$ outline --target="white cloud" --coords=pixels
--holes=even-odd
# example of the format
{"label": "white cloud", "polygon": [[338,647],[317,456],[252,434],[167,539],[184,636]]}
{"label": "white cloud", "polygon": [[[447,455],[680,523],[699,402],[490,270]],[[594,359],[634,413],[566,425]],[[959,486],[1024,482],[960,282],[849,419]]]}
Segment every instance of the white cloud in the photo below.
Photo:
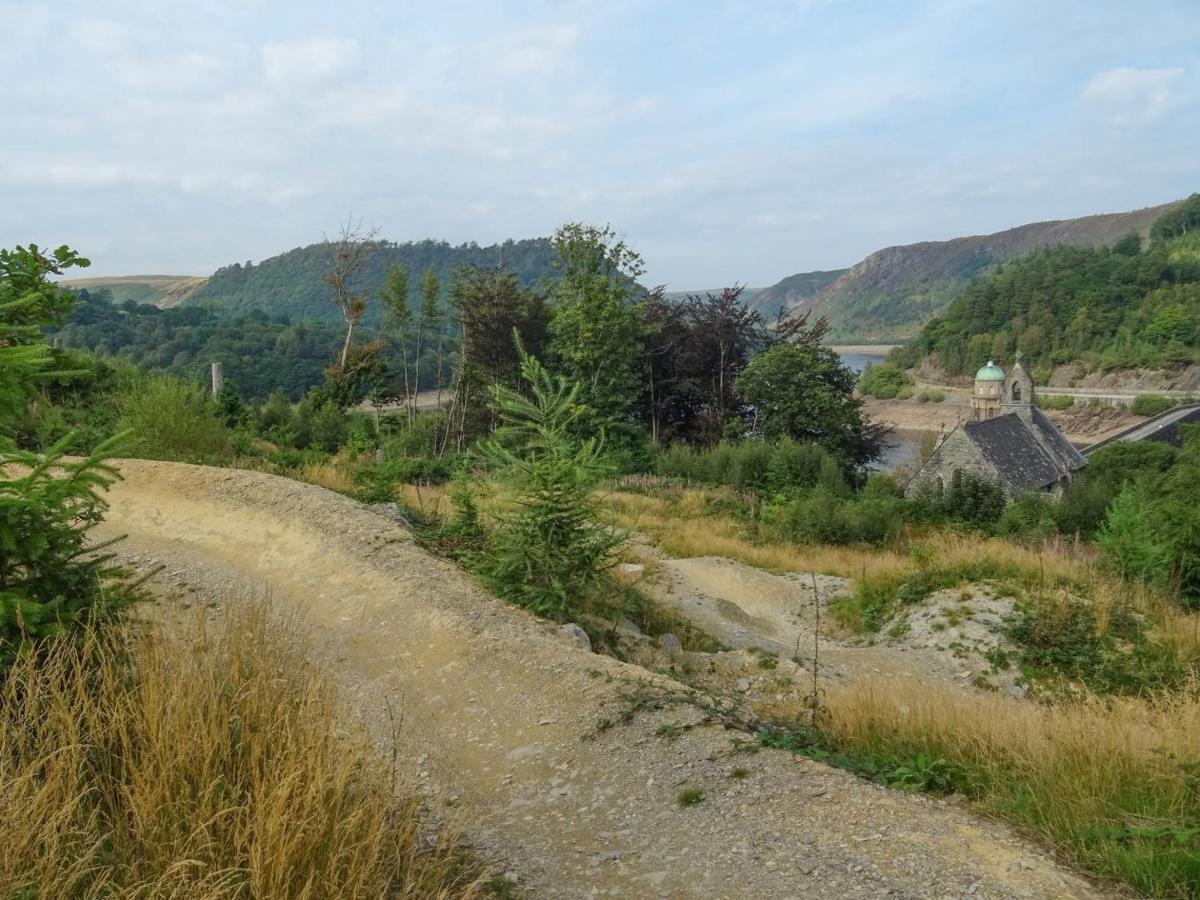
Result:
{"label": "white cloud", "polygon": [[309,85],[326,81],[342,73],[357,60],[359,53],[358,43],[354,40],[329,38],[267,43],[262,48],[262,66],[268,80],[278,86]]}
{"label": "white cloud", "polygon": [[1180,68],[1142,69],[1130,67],[1117,67],[1097,74],[1089,80],[1082,91],[1081,98],[1084,102],[1106,110],[1113,122],[1122,125],[1146,124],[1155,121],[1167,111],[1173,99],[1173,89],[1185,72]]}

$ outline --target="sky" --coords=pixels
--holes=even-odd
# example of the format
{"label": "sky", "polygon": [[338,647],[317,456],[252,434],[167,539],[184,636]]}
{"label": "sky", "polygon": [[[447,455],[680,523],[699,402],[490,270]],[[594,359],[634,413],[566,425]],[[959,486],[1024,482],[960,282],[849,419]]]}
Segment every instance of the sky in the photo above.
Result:
{"label": "sky", "polygon": [[996,231],[1028,222],[1152,206],[1200,190],[1200,3],[1195,0],[851,0],[467,2],[374,2],[122,0],[0,2],[0,246],[69,244],[94,261],[89,274],[206,274],[226,263],[262,259],[335,233],[347,221],[362,222],[389,240],[443,239],[455,244],[549,235],[563,221],[610,223],[646,260],[645,282],[684,291],[741,283],[762,287],[795,272],[845,267],[884,246]]}

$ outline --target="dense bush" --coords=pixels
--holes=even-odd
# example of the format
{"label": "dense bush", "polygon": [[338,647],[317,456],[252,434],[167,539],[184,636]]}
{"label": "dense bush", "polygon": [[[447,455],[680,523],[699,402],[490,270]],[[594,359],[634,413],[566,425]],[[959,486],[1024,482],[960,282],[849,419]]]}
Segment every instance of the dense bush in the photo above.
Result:
{"label": "dense bush", "polygon": [[840,495],[847,491],[843,468],[829,452],[819,445],[784,437],[771,444],[760,439],[720,443],[711,448],[699,449],[683,445],[674,445],[661,453],[658,460],[658,473],[667,477],[680,478],[691,483],[721,485],[768,495],[780,494],[793,495],[818,487]]}
{"label": "dense bush", "polygon": [[902,369],[886,364],[880,365],[868,365],[862,372],[859,377],[858,385],[860,393],[882,399],[895,399],[904,387],[911,385],[911,379]]}
{"label": "dense bush", "polygon": [[952,522],[976,528],[989,528],[1000,519],[1006,504],[1006,497],[1002,487],[996,480],[971,471],[958,469],[954,473],[950,482],[939,496],[931,485],[925,484],[915,499],[913,515],[924,520]]}
{"label": "dense bush", "polygon": [[229,450],[231,433],[219,416],[216,407],[199,384],[182,381],[168,374],[140,378],[128,385],[116,399],[120,414],[119,427],[130,432],[128,448],[131,454],[146,458],[208,464],[215,464],[224,460]]}
{"label": "dense bush", "polygon": [[1158,415],[1177,405],[1177,401],[1165,396],[1149,394],[1135,396],[1130,406],[1131,412],[1136,415],[1145,416],[1153,416]]}
{"label": "dense bush", "polygon": [[903,527],[907,502],[901,498],[878,495],[862,495],[852,498],[837,495],[819,488],[799,498],[783,500],[763,505],[762,522],[791,540],[803,543],[856,544],[881,544],[896,537]]}
{"label": "dense bush", "polygon": [[1060,411],[1064,411],[1073,407],[1075,402],[1073,397],[1066,395],[1054,395],[1036,394],[1035,401],[1039,408]]}

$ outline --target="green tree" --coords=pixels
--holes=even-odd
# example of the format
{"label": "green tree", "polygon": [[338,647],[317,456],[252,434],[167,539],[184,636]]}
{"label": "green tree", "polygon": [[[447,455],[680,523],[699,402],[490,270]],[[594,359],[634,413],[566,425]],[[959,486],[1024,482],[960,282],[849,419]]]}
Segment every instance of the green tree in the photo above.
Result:
{"label": "green tree", "polygon": [[1141,485],[1133,484],[1125,487],[1112,502],[1097,537],[1105,562],[1122,577],[1130,580],[1153,584],[1162,582],[1170,571],[1171,557],[1169,546],[1161,539],[1151,498]]}
{"label": "green tree", "polygon": [[736,388],[751,410],[750,430],[771,439],[785,437],[822,446],[838,460],[846,473],[857,477],[862,466],[879,456],[879,432],[863,421],[860,400],[854,396],[856,378],[832,349],[815,343],[780,343],[753,358],[736,381]]}
{"label": "green tree", "polygon": [[644,271],[641,257],[618,238],[611,227],[572,223],[559,227],[553,241],[560,278],[554,288],[555,313],[550,323],[550,355],[559,371],[582,386],[581,399],[595,412],[594,422],[580,423],[593,430],[626,422],[641,389],[639,359],[644,333],[641,304],[635,301],[638,289],[635,279]]}
{"label": "green tree", "polygon": [[413,415],[413,383],[410,379],[409,350],[412,327],[412,316],[409,299],[409,276],[407,270],[403,265],[398,264],[390,267],[379,295],[384,311],[384,329],[398,349],[401,361],[404,397],[409,417]]}
{"label": "green tree", "polygon": [[0,665],[5,665],[40,640],[66,633],[73,625],[113,608],[119,595],[105,592],[106,583],[116,574],[109,557],[87,546],[87,532],[100,521],[105,505],[101,494],[118,475],[106,461],[115,450],[116,440],[104,441],[82,460],[64,457],[73,435],[67,435],[42,455],[16,449],[11,439],[13,424],[41,382],[52,376],[53,355],[42,341],[43,328],[59,324],[71,309],[71,296],[48,281],[71,266],[87,266],[88,261],[64,246],[48,254],[32,245],[0,251]]}
{"label": "green tree", "polygon": [[552,377],[533,356],[521,353],[520,372],[528,396],[498,383],[492,390],[493,406],[501,426],[480,446],[483,453],[515,490],[513,510],[496,514],[495,528],[482,551],[468,556],[468,562],[483,582],[499,595],[550,619],[565,620],[593,597],[615,561],[614,552],[625,537],[599,521],[599,505],[592,492],[606,469],[601,460],[601,448],[597,439],[577,437],[584,408],[579,402],[582,387],[561,377]]}
{"label": "green tree", "polygon": [[450,447],[460,451],[473,439],[490,431],[495,423],[495,416],[488,404],[492,385],[516,386],[519,382],[520,356],[513,339],[514,330],[519,334],[521,345],[536,357],[545,345],[548,311],[542,295],[522,288],[515,274],[498,270],[465,267],[456,272],[451,288],[450,298],[460,336],[458,353],[453,375],[451,406],[446,417],[439,453]]}
{"label": "green tree", "polygon": [[413,392],[420,393],[420,369],[422,364],[423,342],[436,334],[436,352],[435,375],[436,387],[440,390],[442,383],[444,360],[445,316],[441,301],[441,290],[436,271],[430,266],[423,275],[420,287],[421,304],[416,344],[416,383]]}

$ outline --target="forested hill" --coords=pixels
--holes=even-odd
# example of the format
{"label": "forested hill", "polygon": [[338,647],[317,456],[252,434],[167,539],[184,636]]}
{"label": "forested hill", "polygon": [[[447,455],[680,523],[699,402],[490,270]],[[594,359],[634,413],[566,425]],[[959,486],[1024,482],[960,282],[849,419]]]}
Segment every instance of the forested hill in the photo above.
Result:
{"label": "forested hill", "polygon": [[[287,315],[292,321],[311,320],[341,324],[340,314],[331,302],[332,292],[325,279],[331,256],[330,244],[316,244],[292,250],[256,264],[238,263],[221,268],[183,301],[185,306],[206,306],[228,317],[258,309],[272,316]],[[550,276],[553,253],[549,239],[539,237],[483,247],[472,243],[456,246],[433,240],[399,244],[380,240],[370,245],[360,285],[374,301],[390,265],[404,264],[414,282],[431,266],[445,285],[459,266],[501,267],[515,274],[524,286],[532,286],[545,276]],[[368,307],[366,322],[372,325],[379,316],[379,305],[373,302]]]}
{"label": "forested hill", "polygon": [[754,300],[758,308],[775,312],[781,306],[810,308],[829,318],[831,338],[842,340],[892,340],[912,337],[931,317],[945,310],[966,288],[973,278],[1000,264],[1044,248],[1059,245],[1090,247],[1110,245],[1132,231],[1145,235],[1154,221],[1180,204],[1174,203],[1130,212],[1089,216],[1078,219],[1033,223],[993,234],[891,247],[875,252],[812,293],[797,292],[796,285],[812,286],[814,273],[792,276],[760,292]]}
{"label": "forested hill", "polygon": [[1034,253],[972,283],[942,316],[928,323],[913,342],[893,353],[893,361],[908,366],[929,355],[950,374],[969,374],[990,358],[1007,365],[1019,349],[1036,370],[1073,362],[1090,369],[1153,367],[1172,368],[1200,362],[1200,193],[1176,205],[1152,225],[1148,240],[1130,235],[1109,247],[1087,248],[1060,246]]}

